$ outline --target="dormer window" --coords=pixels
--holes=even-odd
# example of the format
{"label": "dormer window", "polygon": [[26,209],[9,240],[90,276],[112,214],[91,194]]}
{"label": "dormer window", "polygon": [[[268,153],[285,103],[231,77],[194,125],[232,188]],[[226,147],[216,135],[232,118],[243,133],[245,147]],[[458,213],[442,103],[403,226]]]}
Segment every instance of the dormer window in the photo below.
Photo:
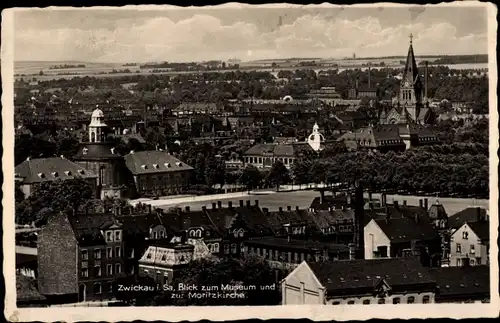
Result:
{"label": "dormer window", "polygon": [[164,165],[167,169],[168,168],[170,167],[170,163],[164,163]]}
{"label": "dormer window", "polygon": [[84,170],[78,170],[78,172],[80,175],[84,175],[85,174]]}
{"label": "dormer window", "polygon": [[153,167],[156,169],[160,168],[159,167],[159,165],[157,164],[153,164]]}
{"label": "dormer window", "polygon": [[147,165],[141,165],[141,168],[145,170],[147,169]]}
{"label": "dormer window", "polygon": [[51,172],[52,176],[57,178],[58,176],[58,172],[52,172],[52,174]]}
{"label": "dormer window", "polygon": [[180,162],[176,162],[176,164],[178,167],[182,167],[182,163]]}
{"label": "dormer window", "polygon": [[85,156],[88,152],[88,148],[84,147],[82,151],[82,152]]}
{"label": "dormer window", "polygon": [[106,242],[111,242],[113,241],[113,237],[112,233],[114,232],[111,231],[107,231],[106,234]]}
{"label": "dormer window", "polygon": [[43,173],[38,173],[38,176],[43,179],[44,177],[45,179],[45,174]]}
{"label": "dormer window", "polygon": [[72,172],[70,171],[66,171],[64,172],[66,176],[72,176]]}
{"label": "dormer window", "polygon": [[110,148],[111,153],[114,154],[115,154],[115,148]]}

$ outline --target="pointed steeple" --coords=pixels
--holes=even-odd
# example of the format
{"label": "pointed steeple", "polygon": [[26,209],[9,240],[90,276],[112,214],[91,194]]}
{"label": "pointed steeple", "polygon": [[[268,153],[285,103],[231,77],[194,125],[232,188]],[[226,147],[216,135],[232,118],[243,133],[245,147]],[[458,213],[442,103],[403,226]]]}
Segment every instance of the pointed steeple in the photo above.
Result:
{"label": "pointed steeple", "polygon": [[406,61],[403,78],[403,82],[407,80],[410,84],[414,84],[415,82],[419,77],[418,69],[414,53],[412,40],[414,35],[410,34],[410,42]]}

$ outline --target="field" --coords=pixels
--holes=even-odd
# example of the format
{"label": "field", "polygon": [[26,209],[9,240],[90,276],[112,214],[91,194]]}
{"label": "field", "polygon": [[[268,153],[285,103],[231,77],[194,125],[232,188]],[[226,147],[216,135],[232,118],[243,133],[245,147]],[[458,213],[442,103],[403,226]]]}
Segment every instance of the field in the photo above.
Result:
{"label": "field", "polygon": [[[171,71],[157,72],[153,72],[153,69],[141,69],[137,66],[124,66],[120,63],[99,63],[77,62],[16,62],[14,67],[16,79],[34,79],[41,81],[57,79],[91,76],[96,77],[117,77],[131,75],[144,75],[155,74],[172,75],[200,73],[199,71],[185,71],[175,72]],[[370,62],[374,65],[384,62],[385,66],[395,68],[402,67],[399,60],[404,60],[406,57],[393,57],[391,58],[357,59],[356,60],[340,59],[321,59],[301,60],[297,59],[281,60],[269,60],[242,62],[240,65],[240,70],[245,71],[267,71],[276,73],[280,70],[313,69],[317,71],[332,68],[332,64],[338,64],[340,70],[351,68],[360,68]],[[487,64],[458,64],[448,66],[451,68],[463,69],[476,68],[487,68]],[[52,65],[73,65],[84,64],[84,68],[49,69]],[[296,67],[300,62],[313,61],[320,66],[306,66]],[[114,70],[118,71],[126,69],[130,70],[130,73],[110,73]],[[419,57],[418,60],[426,59],[432,62],[437,57]],[[277,63],[279,67],[272,68],[272,63]],[[235,70],[223,70],[221,69],[216,72],[226,72]],[[38,74],[42,71],[43,75]]]}
{"label": "field", "polygon": [[[223,199],[219,199],[225,207],[230,200],[234,206],[239,205],[239,200],[244,200],[245,204],[249,199],[253,205],[255,200],[259,200],[259,206],[269,208],[269,210],[277,210],[282,206],[284,210],[290,205],[294,210],[296,206],[302,209],[309,207],[313,199],[319,196],[319,192],[313,191],[298,191],[294,192],[283,192],[264,195],[251,195],[243,198]],[[445,198],[439,198],[439,202],[444,206],[448,214],[451,215],[471,206],[480,206],[484,208],[489,208],[489,200],[484,200]],[[162,206],[162,208],[167,209],[174,207],[182,207],[189,206],[193,210],[199,210],[204,206],[211,207],[212,202],[217,202],[218,200],[211,201],[180,203],[171,204]],[[392,203],[393,199],[401,204],[405,199],[409,205],[419,205],[419,200],[425,197],[412,196],[388,195],[387,198],[388,203]],[[426,197],[429,201],[429,205],[435,202],[435,198]],[[374,199],[380,198],[380,194],[373,194]]]}

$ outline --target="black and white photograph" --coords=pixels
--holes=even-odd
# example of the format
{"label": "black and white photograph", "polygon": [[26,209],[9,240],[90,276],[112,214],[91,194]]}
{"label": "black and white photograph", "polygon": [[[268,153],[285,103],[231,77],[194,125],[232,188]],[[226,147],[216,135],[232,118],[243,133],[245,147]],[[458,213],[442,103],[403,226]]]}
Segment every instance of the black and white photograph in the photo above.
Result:
{"label": "black and white photograph", "polygon": [[[12,8],[2,13],[2,85],[4,201],[3,221],[7,317],[14,315],[17,320],[93,320],[164,319],[161,313],[179,309],[179,319],[282,317],[332,318],[493,317],[498,314],[498,197],[497,166],[498,133],[495,5],[468,1],[436,5],[255,5],[233,4],[205,7],[152,6],[77,8]],[[164,312],[134,309],[138,307],[155,307]],[[326,310],[309,311],[319,304]]]}

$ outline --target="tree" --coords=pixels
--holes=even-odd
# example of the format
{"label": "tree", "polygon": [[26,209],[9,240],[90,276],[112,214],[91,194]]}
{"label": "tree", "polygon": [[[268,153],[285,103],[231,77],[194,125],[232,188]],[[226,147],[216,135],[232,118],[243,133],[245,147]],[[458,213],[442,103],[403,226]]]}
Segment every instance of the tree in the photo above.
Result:
{"label": "tree", "polygon": [[276,185],[276,191],[279,191],[280,185],[284,184],[290,181],[290,177],[289,172],[285,165],[280,161],[278,161],[273,164],[271,170],[267,176],[266,180],[271,183],[275,185]]}
{"label": "tree", "polygon": [[259,186],[262,180],[262,175],[260,171],[254,166],[252,165],[248,165],[243,171],[239,179],[239,183],[246,186],[248,191],[254,189]]}

